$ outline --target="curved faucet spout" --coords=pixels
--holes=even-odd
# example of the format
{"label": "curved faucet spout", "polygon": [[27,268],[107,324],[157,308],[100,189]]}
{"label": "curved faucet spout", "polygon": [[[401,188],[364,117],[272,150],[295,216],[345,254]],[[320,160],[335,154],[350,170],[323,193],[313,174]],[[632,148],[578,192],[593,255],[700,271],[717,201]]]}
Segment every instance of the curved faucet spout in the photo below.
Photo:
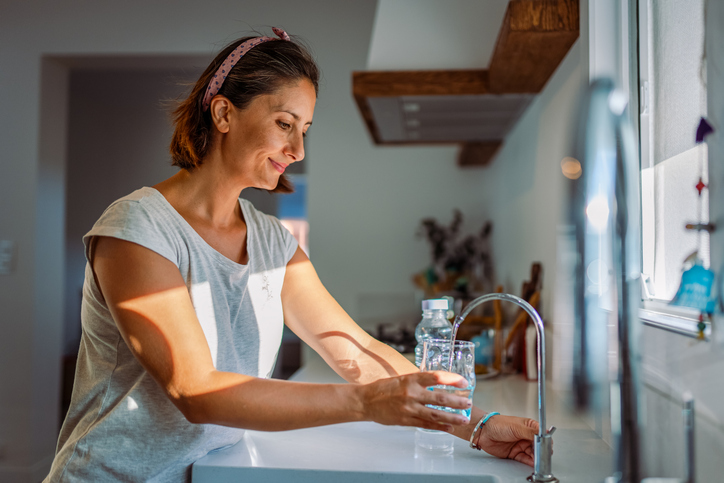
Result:
{"label": "curved faucet spout", "polygon": [[539,435],[542,436],[546,433],[545,394],[545,343],[544,324],[539,314],[528,302],[514,295],[502,293],[492,293],[486,295],[480,296],[469,303],[460,315],[455,318],[453,333],[455,335],[459,326],[470,313],[470,312],[483,303],[494,300],[499,300],[512,302],[525,310],[534,322],[538,338],[537,345],[537,359],[538,391],[539,395],[538,400],[539,424]]}
{"label": "curved faucet spout", "polygon": [[477,298],[470,302],[463,311],[455,319],[453,330],[453,340],[456,335],[459,326],[474,308],[486,302],[494,300],[500,300],[512,302],[525,310],[534,322],[537,334],[537,358],[539,431],[535,439],[534,473],[527,479],[533,482],[557,482],[558,480],[552,475],[551,468],[552,442],[551,436],[555,430],[555,426],[546,430],[545,387],[545,337],[543,320],[538,313],[528,302],[514,295],[502,293],[491,293]]}

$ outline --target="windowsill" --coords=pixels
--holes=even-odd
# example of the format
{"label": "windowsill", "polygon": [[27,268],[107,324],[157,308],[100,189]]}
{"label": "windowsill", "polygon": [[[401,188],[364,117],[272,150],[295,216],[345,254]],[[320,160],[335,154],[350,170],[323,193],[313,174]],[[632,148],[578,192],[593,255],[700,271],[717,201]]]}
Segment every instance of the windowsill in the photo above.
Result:
{"label": "windowsill", "polygon": [[[666,302],[654,300],[652,301],[643,301],[642,307],[639,311],[639,317],[644,324],[651,327],[657,328],[681,335],[697,339],[699,338],[699,331],[698,327],[699,319],[699,312],[693,309],[668,305]],[[706,327],[704,331],[704,340],[709,341],[711,336],[711,325],[709,321],[705,321]]]}

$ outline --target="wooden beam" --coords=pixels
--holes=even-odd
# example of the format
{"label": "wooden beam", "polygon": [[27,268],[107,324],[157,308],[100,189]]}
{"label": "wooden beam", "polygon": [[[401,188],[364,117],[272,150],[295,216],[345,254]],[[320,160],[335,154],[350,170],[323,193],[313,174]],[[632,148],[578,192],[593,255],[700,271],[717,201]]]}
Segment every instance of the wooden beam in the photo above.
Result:
{"label": "wooden beam", "polygon": [[367,96],[355,92],[355,85],[353,80],[353,96],[367,128],[375,144],[379,145],[383,144],[382,140],[380,135],[372,112],[367,101]]}
{"label": "wooden beam", "polygon": [[439,95],[463,95],[486,94],[490,93],[488,85],[488,72],[484,70],[441,70],[439,71],[373,71],[353,72],[353,94],[366,97],[385,97]]}
{"label": "wooden beam", "polygon": [[416,141],[402,142],[382,142],[373,115],[367,102],[367,97],[388,97],[411,96],[440,95],[469,95],[490,93],[488,86],[488,75],[486,70],[444,70],[442,71],[371,71],[353,72],[352,79],[353,95],[370,134],[376,144],[422,144]]}
{"label": "wooden beam", "polygon": [[579,0],[510,0],[492,57],[489,69],[489,86],[493,93],[539,93],[565,56],[579,35]]}
{"label": "wooden beam", "polygon": [[502,146],[502,141],[489,141],[487,142],[470,142],[462,144],[458,156],[458,166],[465,167],[474,167],[485,166],[489,164]]}

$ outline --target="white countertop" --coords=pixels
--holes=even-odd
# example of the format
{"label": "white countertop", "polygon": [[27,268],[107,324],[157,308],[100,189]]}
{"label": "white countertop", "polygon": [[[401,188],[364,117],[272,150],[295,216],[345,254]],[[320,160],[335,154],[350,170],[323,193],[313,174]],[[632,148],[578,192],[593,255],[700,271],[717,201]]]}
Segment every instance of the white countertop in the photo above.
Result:
{"label": "white countertop", "polygon": [[[523,482],[532,472],[532,468],[512,460],[502,460],[469,448],[467,442],[456,438],[454,452],[448,456],[431,453],[415,445],[415,429],[361,422],[282,432],[246,431],[243,440],[234,446],[210,454],[193,464],[193,483],[236,481],[295,482],[366,482],[384,481],[424,483],[427,478],[439,480],[441,474],[447,475],[444,483],[462,482],[493,483]],[[554,391],[547,388],[547,422],[558,428],[554,435],[553,474],[563,483],[597,483],[609,476],[612,468],[612,449],[578,417],[572,414]],[[537,418],[537,383],[526,381],[520,376],[502,376],[495,379],[478,382],[474,396],[475,406],[508,414]],[[309,363],[293,376],[292,380],[312,382],[344,382],[320,359]]]}

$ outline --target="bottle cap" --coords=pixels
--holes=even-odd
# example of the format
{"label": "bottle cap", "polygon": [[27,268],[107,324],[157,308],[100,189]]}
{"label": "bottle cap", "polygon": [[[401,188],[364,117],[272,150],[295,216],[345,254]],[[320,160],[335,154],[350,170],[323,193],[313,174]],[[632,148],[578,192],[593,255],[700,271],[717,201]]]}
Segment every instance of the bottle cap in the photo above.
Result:
{"label": "bottle cap", "polygon": [[422,310],[448,310],[448,299],[429,299],[422,301]]}

